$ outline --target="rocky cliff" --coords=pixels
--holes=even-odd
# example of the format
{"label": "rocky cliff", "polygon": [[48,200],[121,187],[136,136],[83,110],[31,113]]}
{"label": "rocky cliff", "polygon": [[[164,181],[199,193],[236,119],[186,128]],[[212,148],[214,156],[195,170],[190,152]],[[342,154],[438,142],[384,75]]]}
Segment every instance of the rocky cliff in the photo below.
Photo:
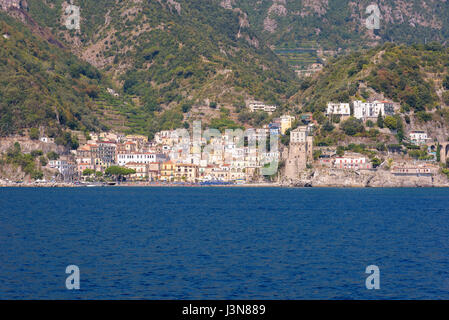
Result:
{"label": "rocky cliff", "polygon": [[449,181],[446,176],[439,174],[432,176],[395,176],[389,171],[381,169],[374,171],[362,171],[358,172],[350,170],[346,170],[323,168],[309,170],[305,172],[297,179],[283,180],[282,185],[287,186],[310,187],[449,187]]}

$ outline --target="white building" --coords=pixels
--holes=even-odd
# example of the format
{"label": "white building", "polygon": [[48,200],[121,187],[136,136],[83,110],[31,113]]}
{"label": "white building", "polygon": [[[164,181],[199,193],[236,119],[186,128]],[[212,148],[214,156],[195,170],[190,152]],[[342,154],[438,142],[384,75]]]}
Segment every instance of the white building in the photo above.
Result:
{"label": "white building", "polygon": [[70,161],[66,159],[59,159],[57,160],[50,160],[48,164],[49,167],[53,169],[57,169],[61,175],[62,174],[64,177],[64,179],[69,178],[75,174],[75,168],[76,168],[75,164]]}
{"label": "white building", "polygon": [[253,101],[249,103],[249,108],[251,112],[260,111],[264,111],[270,113],[276,111],[277,107],[278,106],[271,105],[267,105],[261,102],[255,101]]}
{"label": "white building", "polygon": [[417,145],[421,144],[425,144],[429,139],[427,133],[424,131],[414,131],[410,132],[409,136],[412,143]]}
{"label": "white building", "polygon": [[354,109],[354,118],[365,120],[370,119],[374,119],[378,117],[381,112],[382,116],[394,115],[394,107],[393,103],[385,101],[364,102],[360,101],[353,101]]}
{"label": "white building", "polygon": [[348,103],[335,103],[329,102],[327,106],[327,110],[326,115],[328,116],[335,115],[339,115],[343,117],[349,117],[351,113],[350,106],[350,104]]}
{"label": "white building", "polygon": [[347,155],[343,157],[338,157],[336,158],[334,163],[334,167],[341,169],[371,169],[372,167],[371,163],[364,157],[359,155]]}
{"label": "white building", "polygon": [[42,137],[39,139],[41,142],[48,143],[54,143],[54,138],[44,137],[46,136]]}
{"label": "white building", "polygon": [[166,158],[164,154],[148,153],[129,153],[125,154],[118,154],[117,157],[117,164],[120,166],[124,166],[128,164],[129,163],[144,164],[148,164],[158,162],[162,162],[166,161]]}

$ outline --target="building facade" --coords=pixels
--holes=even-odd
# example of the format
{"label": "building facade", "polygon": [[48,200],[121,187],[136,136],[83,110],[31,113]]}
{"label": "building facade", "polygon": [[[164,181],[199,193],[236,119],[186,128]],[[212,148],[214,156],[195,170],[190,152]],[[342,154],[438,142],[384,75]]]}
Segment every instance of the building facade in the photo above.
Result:
{"label": "building facade", "polygon": [[351,115],[350,103],[335,103],[329,102],[327,106],[326,116],[330,116],[335,115],[342,116],[343,118],[348,117]]}
{"label": "building facade", "polygon": [[410,141],[414,144],[418,145],[422,144],[426,144],[429,139],[427,133],[424,131],[413,131],[409,133]]}
{"label": "building facade", "polygon": [[380,113],[383,116],[394,115],[394,107],[393,103],[386,101],[377,101],[371,102],[353,101],[354,111],[354,117],[358,119],[365,120],[371,119],[372,120],[377,119]]}
{"label": "building facade", "polygon": [[292,179],[298,178],[300,172],[306,169],[308,164],[313,163],[313,137],[310,132],[308,126],[301,126],[296,129],[290,132],[290,144],[288,150],[288,155],[286,160],[285,171],[285,177]]}

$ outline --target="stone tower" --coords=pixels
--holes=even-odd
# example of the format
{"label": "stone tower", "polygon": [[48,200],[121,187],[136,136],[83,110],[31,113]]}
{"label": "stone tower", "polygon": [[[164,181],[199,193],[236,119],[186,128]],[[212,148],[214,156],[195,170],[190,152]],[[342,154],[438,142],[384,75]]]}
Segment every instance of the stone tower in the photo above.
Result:
{"label": "stone tower", "polygon": [[286,178],[293,179],[298,178],[299,174],[307,168],[307,164],[313,162],[313,137],[310,133],[308,126],[303,126],[293,130],[290,134],[290,143],[288,151],[288,155],[286,161],[286,165],[285,174]]}

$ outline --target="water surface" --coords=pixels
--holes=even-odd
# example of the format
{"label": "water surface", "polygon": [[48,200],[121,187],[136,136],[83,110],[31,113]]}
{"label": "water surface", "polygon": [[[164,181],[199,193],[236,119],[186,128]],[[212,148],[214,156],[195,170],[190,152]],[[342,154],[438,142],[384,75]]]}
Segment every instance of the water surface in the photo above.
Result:
{"label": "water surface", "polygon": [[[74,188],[70,189],[18,188],[1,188],[0,193],[0,299],[307,299],[449,299],[449,189],[291,189],[269,188]],[[81,271],[81,288],[78,292],[65,289],[65,267],[72,264],[78,265]],[[374,291],[365,288],[365,267],[373,264],[379,266],[381,273],[381,289]]]}

